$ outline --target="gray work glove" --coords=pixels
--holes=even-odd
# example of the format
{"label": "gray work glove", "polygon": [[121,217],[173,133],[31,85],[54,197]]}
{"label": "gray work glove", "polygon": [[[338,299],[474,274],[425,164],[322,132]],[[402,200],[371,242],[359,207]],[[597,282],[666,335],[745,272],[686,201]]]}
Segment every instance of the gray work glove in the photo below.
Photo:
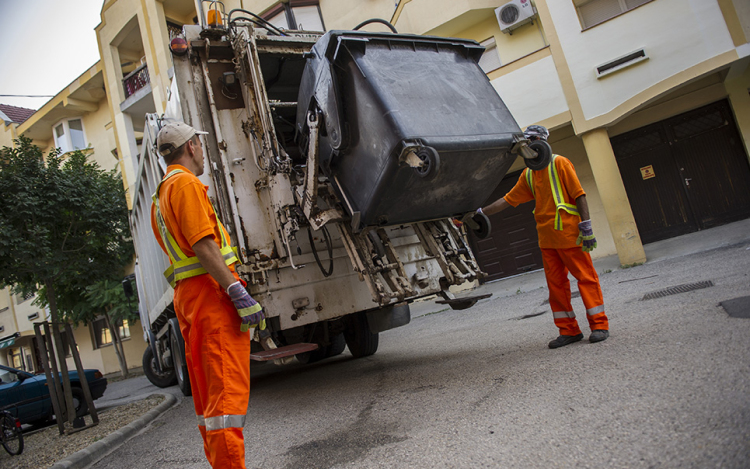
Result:
{"label": "gray work glove", "polygon": [[261,306],[249,294],[240,280],[228,286],[226,291],[236,308],[242,322],[240,329],[242,333],[248,331],[251,326],[260,326],[261,330],[265,328],[265,315]]}
{"label": "gray work glove", "polygon": [[576,244],[580,244],[583,251],[586,252],[590,252],[597,247],[597,242],[595,237],[593,231],[591,224],[591,219],[582,221],[578,224],[579,230],[579,235]]}

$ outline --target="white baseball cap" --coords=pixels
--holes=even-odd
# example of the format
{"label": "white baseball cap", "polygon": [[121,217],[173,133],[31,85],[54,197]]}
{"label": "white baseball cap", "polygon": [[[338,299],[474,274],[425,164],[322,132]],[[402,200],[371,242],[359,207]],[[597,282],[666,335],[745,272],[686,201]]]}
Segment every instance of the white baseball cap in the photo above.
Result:
{"label": "white baseball cap", "polygon": [[195,135],[205,135],[209,132],[195,130],[193,127],[181,122],[173,122],[162,127],[157,137],[157,147],[161,156],[167,156],[191,139]]}

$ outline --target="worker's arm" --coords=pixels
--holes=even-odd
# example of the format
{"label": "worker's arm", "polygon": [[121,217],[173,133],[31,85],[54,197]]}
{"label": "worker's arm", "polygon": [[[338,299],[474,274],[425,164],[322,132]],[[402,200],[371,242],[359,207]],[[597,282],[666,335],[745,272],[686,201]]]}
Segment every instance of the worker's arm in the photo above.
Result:
{"label": "worker's arm", "polygon": [[583,195],[578,197],[575,201],[578,212],[582,221],[589,220],[590,218],[589,210],[586,197],[587,196]]}
{"label": "worker's arm", "polygon": [[486,207],[481,209],[483,213],[489,216],[500,212],[511,206],[504,198],[501,198]]}
{"label": "worker's arm", "polygon": [[222,289],[226,290],[229,286],[237,281],[231,271],[227,266],[219,248],[212,236],[209,235],[201,239],[194,244],[192,248],[204,269],[221,285]]}
{"label": "worker's arm", "polygon": [[582,195],[575,199],[577,209],[579,213],[581,221],[578,225],[579,231],[579,235],[577,240],[577,244],[580,244],[583,251],[588,252],[592,251],[597,245],[597,241],[593,233],[587,201],[585,195]]}

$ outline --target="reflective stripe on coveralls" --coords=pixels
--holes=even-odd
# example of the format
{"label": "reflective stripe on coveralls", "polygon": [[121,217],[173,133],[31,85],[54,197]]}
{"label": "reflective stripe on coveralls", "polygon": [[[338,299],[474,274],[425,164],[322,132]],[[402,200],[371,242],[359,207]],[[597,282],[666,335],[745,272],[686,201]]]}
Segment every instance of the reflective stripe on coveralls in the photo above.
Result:
{"label": "reflective stripe on coveralls", "polygon": [[[181,250],[178,244],[167,228],[160,211],[159,202],[159,190],[164,181],[173,176],[184,171],[180,169],[176,169],[169,172],[162,180],[157,187],[155,193],[151,196],[155,207],[156,219],[157,225],[170,259],[171,265],[164,271],[164,275],[174,289],[177,281],[199,275],[206,274],[207,272],[200,263],[197,256],[189,257]],[[220,251],[227,266],[240,262],[235,249],[229,243],[225,236],[223,229],[219,226],[219,230],[221,237],[221,244]]]}
{"label": "reflective stripe on coveralls", "polygon": [[246,415],[224,415],[206,418],[202,415],[197,415],[198,426],[204,426],[208,432],[209,431],[230,428],[244,428],[246,417]]}
{"label": "reflective stripe on coveralls", "polygon": [[[570,214],[581,217],[576,206],[565,202],[563,195],[563,188],[554,161],[558,155],[554,154],[553,155],[548,167],[550,183],[554,200],[556,206],[555,217],[555,229],[559,231],[563,229],[561,216],[559,211],[564,210]],[[527,168],[525,173],[528,186],[534,197],[535,195],[532,178],[532,174],[531,170]]]}
{"label": "reflective stripe on coveralls", "polygon": [[545,275],[549,291],[550,306],[553,312],[554,323],[559,329],[561,335],[574,336],[581,333],[571,302],[569,273],[578,280],[578,289],[586,309],[588,322],[591,330],[609,330],[607,317],[604,310],[603,297],[598,276],[594,268],[588,253],[583,251],[578,247],[566,249],[541,249]]}

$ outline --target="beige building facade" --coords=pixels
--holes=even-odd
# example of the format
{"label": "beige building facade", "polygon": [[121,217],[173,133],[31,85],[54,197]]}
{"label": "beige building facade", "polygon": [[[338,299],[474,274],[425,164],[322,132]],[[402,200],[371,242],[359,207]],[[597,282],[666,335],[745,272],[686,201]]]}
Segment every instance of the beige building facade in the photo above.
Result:
{"label": "beige building facade", "polygon": [[[316,30],[350,29],[368,18],[388,19],[401,33],[474,39],[487,48],[480,64],[522,128],[534,123],[549,127],[554,151],[573,160],[587,194],[599,245],[593,257],[617,254],[623,266],[647,261],[642,244],[746,217],[746,211],[701,202],[721,179],[732,173],[738,178],[719,188],[744,184],[750,134],[750,70],[750,7],[742,0],[494,0],[318,0],[226,0],[224,10],[245,9],[282,28]],[[132,189],[142,133],[144,112],[164,112],[169,91],[171,60],[167,45],[184,24],[193,24],[212,2],[184,0],[107,0],[102,7],[102,22],[97,29],[104,79],[125,186]],[[483,268],[497,268],[496,279],[542,266],[531,261],[535,234],[529,234],[526,248],[513,252],[503,218],[496,221],[498,233],[494,242],[474,240],[474,249],[484,261]],[[700,126],[725,118],[729,131],[721,126],[704,129],[717,141],[741,143],[721,150],[724,160],[712,163],[713,154],[697,154],[689,139],[700,139]],[[693,115],[694,134],[677,136],[681,121]],[[134,70],[147,78],[140,89],[128,91]],[[650,128],[662,138],[652,147],[643,138]],[[508,6],[518,8],[521,17],[501,17]],[[384,25],[371,24],[362,28],[368,31],[388,31]],[[508,177],[515,178],[524,165],[519,159]],[[648,146],[640,152],[628,147]],[[701,178],[708,171],[716,172],[709,178]]]}
{"label": "beige building facade", "polygon": [[[46,154],[58,147],[64,152],[81,150],[88,155],[89,161],[95,161],[103,170],[111,170],[119,167],[120,163],[116,148],[111,116],[105,92],[101,62],[97,62],[39,109],[21,122],[6,123],[0,134],[0,146],[12,147],[16,138],[22,135],[28,137]],[[35,297],[15,294],[7,287],[0,291],[0,364],[11,366],[31,372],[43,372],[33,324],[50,319],[46,310],[33,304]],[[106,374],[118,372],[120,368],[112,343],[110,333],[102,317],[90,325],[75,327],[74,334],[84,368],[96,368]],[[142,337],[140,325],[137,321],[133,324],[123,323],[120,328],[129,369],[141,366],[141,357],[146,345]],[[74,367],[73,360],[68,358],[69,366]]]}

